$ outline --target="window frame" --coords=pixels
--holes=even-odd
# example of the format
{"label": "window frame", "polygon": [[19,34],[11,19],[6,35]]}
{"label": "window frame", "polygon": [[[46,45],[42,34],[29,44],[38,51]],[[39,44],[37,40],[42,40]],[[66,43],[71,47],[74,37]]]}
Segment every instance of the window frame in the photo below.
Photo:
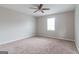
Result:
{"label": "window frame", "polygon": [[[56,18],[54,17],[50,17],[52,18],[47,18],[47,27],[47,31],[55,31],[56,30],[55,27]],[[55,24],[51,24],[49,25],[48,23],[50,22],[49,19],[51,20],[53,18],[54,21],[51,21]],[[53,26],[53,28],[52,29],[48,29],[51,27]],[[49,26],[50,26],[50,27],[49,28]]]}

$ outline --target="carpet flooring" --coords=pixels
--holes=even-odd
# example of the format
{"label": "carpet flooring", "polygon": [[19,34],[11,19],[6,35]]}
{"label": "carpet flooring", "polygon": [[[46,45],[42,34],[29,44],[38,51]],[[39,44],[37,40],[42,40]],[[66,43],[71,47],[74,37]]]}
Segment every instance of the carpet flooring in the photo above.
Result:
{"label": "carpet flooring", "polygon": [[0,51],[8,51],[9,54],[76,54],[77,52],[74,42],[67,41],[58,39],[54,39],[42,37],[31,37],[31,38],[19,40],[14,42],[9,43],[2,45],[0,45]]}

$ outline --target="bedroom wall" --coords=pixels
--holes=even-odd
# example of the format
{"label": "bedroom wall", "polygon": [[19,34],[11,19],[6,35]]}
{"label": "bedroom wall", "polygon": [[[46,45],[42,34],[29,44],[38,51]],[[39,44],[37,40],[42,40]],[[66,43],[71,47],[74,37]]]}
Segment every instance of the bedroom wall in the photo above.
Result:
{"label": "bedroom wall", "polygon": [[[36,22],[37,26],[35,27],[37,27],[37,31],[36,32],[38,36],[43,36],[47,37],[56,38],[67,40],[73,41],[74,39],[74,11],[67,11],[69,12],[65,12],[51,15],[38,17],[36,18],[37,20],[36,19],[37,23]],[[56,30],[54,31],[47,31],[47,18],[51,18],[49,17],[55,17],[56,19],[55,24],[56,22],[55,26]]]}
{"label": "bedroom wall", "polygon": [[0,44],[1,44],[13,41],[20,39],[27,38],[35,35],[35,18],[31,16],[21,13],[11,10],[10,10],[6,8],[0,7]]}
{"label": "bedroom wall", "polygon": [[79,5],[76,5],[75,10],[75,40],[76,46],[79,52]]}

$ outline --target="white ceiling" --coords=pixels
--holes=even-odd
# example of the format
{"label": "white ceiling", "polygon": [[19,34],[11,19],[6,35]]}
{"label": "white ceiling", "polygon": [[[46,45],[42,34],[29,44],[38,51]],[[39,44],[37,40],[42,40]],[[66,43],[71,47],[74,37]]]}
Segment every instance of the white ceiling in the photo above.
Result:
{"label": "white ceiling", "polygon": [[31,15],[35,16],[39,16],[48,15],[56,13],[64,12],[72,10],[74,10],[75,5],[71,4],[44,4],[44,6],[42,7],[50,8],[50,10],[45,10],[44,12],[46,13],[42,13],[39,11],[35,13],[32,13],[36,10],[34,9],[30,9],[30,7],[36,7],[40,4],[6,4],[4,5],[0,5],[0,6],[5,7],[9,9],[10,9],[20,12]]}

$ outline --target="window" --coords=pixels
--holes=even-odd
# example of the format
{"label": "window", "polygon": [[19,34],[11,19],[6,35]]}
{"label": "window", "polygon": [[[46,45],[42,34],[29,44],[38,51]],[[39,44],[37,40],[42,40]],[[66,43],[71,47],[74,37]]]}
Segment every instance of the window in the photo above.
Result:
{"label": "window", "polygon": [[47,21],[47,30],[49,30],[54,31],[55,29],[55,18],[48,18]]}

